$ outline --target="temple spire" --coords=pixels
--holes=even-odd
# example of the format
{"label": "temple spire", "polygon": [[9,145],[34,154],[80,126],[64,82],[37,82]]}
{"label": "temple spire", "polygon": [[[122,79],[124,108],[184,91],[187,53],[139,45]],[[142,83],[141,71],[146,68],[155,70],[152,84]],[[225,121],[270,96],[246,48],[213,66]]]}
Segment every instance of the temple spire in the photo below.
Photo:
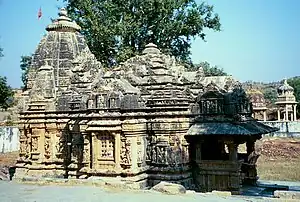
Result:
{"label": "temple spire", "polygon": [[58,31],[73,32],[77,32],[81,30],[81,27],[71,20],[68,16],[67,10],[65,8],[61,8],[58,14],[59,16],[57,19],[53,20],[53,22],[49,25],[46,28],[47,31]]}

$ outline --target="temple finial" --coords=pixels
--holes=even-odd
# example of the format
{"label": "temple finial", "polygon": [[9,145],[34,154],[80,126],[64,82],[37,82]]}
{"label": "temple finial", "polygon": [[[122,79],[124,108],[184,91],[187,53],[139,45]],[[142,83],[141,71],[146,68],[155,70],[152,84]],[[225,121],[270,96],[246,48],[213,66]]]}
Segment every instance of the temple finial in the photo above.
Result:
{"label": "temple finial", "polygon": [[65,8],[61,8],[58,14],[59,16],[63,16],[67,17],[68,15],[67,10]]}
{"label": "temple finial", "polygon": [[47,29],[45,30],[50,31],[61,31],[76,32],[81,30],[80,26],[75,23],[77,22],[73,22],[68,16],[67,10],[65,8],[61,8],[59,11],[58,16],[60,16],[56,19],[51,21],[53,22],[45,28]]}

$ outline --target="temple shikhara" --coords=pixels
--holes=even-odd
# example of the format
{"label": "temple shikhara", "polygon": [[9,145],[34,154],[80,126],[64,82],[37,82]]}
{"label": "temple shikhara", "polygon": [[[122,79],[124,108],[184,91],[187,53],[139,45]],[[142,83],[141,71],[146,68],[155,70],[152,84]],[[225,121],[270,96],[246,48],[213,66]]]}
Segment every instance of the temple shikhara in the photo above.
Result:
{"label": "temple shikhara", "polygon": [[[69,18],[65,9],[61,9],[58,18],[46,27],[47,33],[38,46],[29,69],[27,89],[23,94],[23,111],[20,115],[20,153],[14,178],[21,179],[28,176],[39,177],[70,178],[86,179],[95,178],[114,178],[138,188],[151,187],[162,181],[182,184],[185,188],[199,191],[228,190],[238,194],[243,184],[255,184],[257,179],[256,161],[260,154],[255,149],[255,141],[261,138],[261,135],[277,130],[253,119],[253,107],[241,84],[230,76],[205,77],[202,68],[195,72],[189,72],[172,57],[163,53],[152,43],[146,45],[142,53],[109,70],[104,69],[91,52],[80,32],[81,28]],[[238,146],[245,143],[247,147],[246,152],[238,153]]]}

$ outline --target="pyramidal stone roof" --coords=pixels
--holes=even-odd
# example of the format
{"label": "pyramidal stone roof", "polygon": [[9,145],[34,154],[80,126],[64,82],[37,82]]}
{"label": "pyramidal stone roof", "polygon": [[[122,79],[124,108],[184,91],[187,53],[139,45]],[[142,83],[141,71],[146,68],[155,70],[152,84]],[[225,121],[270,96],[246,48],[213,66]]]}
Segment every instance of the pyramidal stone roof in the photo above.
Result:
{"label": "pyramidal stone roof", "polygon": [[83,36],[79,33],[80,27],[67,16],[67,12],[63,7],[59,13],[59,17],[46,27],[47,33],[40,42],[33,56],[32,63],[29,69],[27,89],[32,89],[38,71],[40,67],[46,64],[52,67],[55,75],[54,82],[56,87],[58,91],[62,91],[66,90],[71,83],[70,79],[73,72],[71,72],[79,59],[81,63],[85,58],[91,58],[88,60],[92,60],[95,62],[89,62],[96,66],[100,66],[100,63],[98,62],[90,51],[85,41]]}
{"label": "pyramidal stone roof", "polygon": [[185,109],[209,83],[214,83],[222,89],[231,90],[236,82],[231,76],[217,77],[205,77],[203,73],[203,68],[195,72],[186,72],[184,66],[177,62],[175,57],[165,54],[153,43],[147,44],[141,54],[131,58],[113,69],[105,70],[88,48],[83,36],[79,33],[80,27],[69,18],[66,10],[63,7],[59,12],[57,19],[47,26],[47,33],[39,44],[33,57],[32,64],[29,68],[27,91],[27,96],[35,95],[37,101],[45,99],[51,102],[55,102],[56,110],[65,110],[69,108],[67,103],[73,103],[75,109],[85,109],[89,101],[92,107],[97,107],[99,102],[95,100],[98,95],[105,95],[99,106],[104,106],[111,96],[115,96],[116,103],[110,106],[119,106],[124,96],[134,94],[138,100],[142,100],[151,108],[161,107],[180,106]]}
{"label": "pyramidal stone roof", "polygon": [[[82,91],[90,91],[92,84],[101,73],[101,63],[97,61],[95,57],[89,49],[85,41],[84,36],[79,33],[81,29],[78,25],[69,18],[65,8],[61,8],[58,14],[58,18],[54,20],[46,27],[47,33],[40,42],[33,56],[31,65],[28,71],[27,93],[31,98],[34,94],[39,100],[43,99],[52,98],[57,101],[56,97],[68,92],[72,92],[79,95]],[[44,80],[44,76],[51,80],[49,81]],[[48,92],[46,98],[44,92]]]}

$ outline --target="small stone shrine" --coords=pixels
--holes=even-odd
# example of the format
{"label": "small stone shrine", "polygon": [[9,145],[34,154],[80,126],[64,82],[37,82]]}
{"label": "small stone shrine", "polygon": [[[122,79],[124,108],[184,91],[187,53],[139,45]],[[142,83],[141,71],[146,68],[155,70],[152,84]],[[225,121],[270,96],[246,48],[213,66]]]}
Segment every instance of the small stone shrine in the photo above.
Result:
{"label": "small stone shrine", "polygon": [[260,90],[256,89],[255,88],[251,86],[246,92],[249,97],[251,104],[252,102],[253,112],[252,117],[257,120],[262,121],[267,121],[267,113],[266,101],[263,94]]}
{"label": "small stone shrine", "polygon": [[[30,176],[37,177],[72,178],[85,179],[98,177],[112,178],[129,183],[136,188],[152,187],[162,181],[182,184],[186,188],[198,191],[228,190],[238,194],[243,183],[255,183],[257,179],[256,167],[255,163],[259,155],[254,148],[255,141],[263,134],[277,130],[254,120],[251,116],[253,111],[252,106],[241,85],[230,76],[212,77],[205,77],[201,68],[196,72],[186,72],[183,66],[179,65],[174,58],[161,52],[155,44],[148,44],[141,55],[135,56],[111,70],[105,70],[90,51],[80,33],[80,27],[69,18],[65,9],[61,9],[57,20],[53,21],[46,29],[48,33],[41,41],[34,55],[32,65],[29,70],[27,91],[23,93],[24,111],[20,113],[20,153],[14,178],[19,179]],[[238,154],[238,144],[247,143],[247,154]]]}
{"label": "small stone shrine", "polygon": [[282,121],[280,120],[287,121],[296,121],[297,119],[296,113],[297,111],[297,104],[296,99],[294,95],[294,89],[287,83],[287,79],[284,79],[283,84],[277,89],[278,95],[277,100],[275,103],[277,106],[277,115],[278,121]]}

